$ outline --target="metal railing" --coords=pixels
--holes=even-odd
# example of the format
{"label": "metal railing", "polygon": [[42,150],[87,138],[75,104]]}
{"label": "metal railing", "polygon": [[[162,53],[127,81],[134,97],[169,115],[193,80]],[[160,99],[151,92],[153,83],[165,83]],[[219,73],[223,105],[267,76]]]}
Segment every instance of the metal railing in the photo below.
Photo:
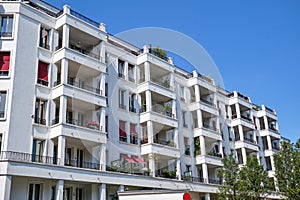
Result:
{"label": "metal railing", "polygon": [[246,120],[252,122],[252,119],[247,116],[246,116],[242,114],[241,117],[241,118]]}
{"label": "metal railing", "polygon": [[253,139],[245,137],[244,140],[250,142],[254,144],[256,144],[256,143]]}
{"label": "metal railing", "polygon": [[5,112],[4,111],[0,111],[0,118],[4,118]]}
{"label": "metal railing", "polygon": [[8,76],[9,72],[9,70],[0,70],[0,77],[3,76]]}
{"label": "metal railing", "polygon": [[64,165],[67,166],[75,167],[80,168],[92,169],[96,169],[98,170],[100,169],[100,165],[99,163],[95,163],[83,161],[75,160],[65,159],[65,161]]}
{"label": "metal railing", "polygon": [[59,123],[59,117],[55,117],[55,119],[53,119],[51,125],[54,125]]}
{"label": "metal railing", "polygon": [[84,84],[80,84],[80,82],[76,81],[72,78],[68,77],[67,83],[70,85],[74,86],[75,87],[83,89],[94,93],[102,95],[101,93],[102,93],[100,89],[98,88],[93,87],[89,85]]}
{"label": "metal railing", "polygon": [[[102,129],[102,125],[100,128],[99,124],[94,123],[91,121],[89,121],[85,123],[83,121],[79,121],[78,119],[67,118],[66,121],[67,124],[70,124],[82,127],[88,128],[94,130],[99,130],[103,131],[100,129]],[[89,122],[92,122],[90,125]]]}
{"label": "metal railing", "polygon": [[12,37],[12,32],[0,32],[0,37]]}
{"label": "metal railing", "polygon": [[96,27],[99,28],[100,23],[97,22],[87,17],[86,17],[83,15],[71,9],[70,12],[70,14],[86,22],[91,25]]}
{"label": "metal railing", "polygon": [[208,178],[208,183],[212,184],[216,184],[221,185],[222,184],[222,180],[218,179]]}
{"label": "metal railing", "polygon": [[219,131],[216,127],[212,126],[211,125],[207,123],[203,123],[203,127],[207,129],[213,130],[214,131],[219,132]]}
{"label": "metal railing", "polygon": [[56,18],[60,16],[61,14],[62,16],[63,11],[61,11],[57,13],[51,11],[41,6],[30,1],[26,4],[34,8],[47,14],[51,16]]}
{"label": "metal railing", "polygon": [[77,46],[78,45],[72,44],[71,45],[70,43],[69,48],[74,50],[85,55],[89,56],[98,60],[100,60],[100,56],[95,54],[96,53],[93,53],[87,50]]}
{"label": "metal railing", "polygon": [[37,117],[34,118],[34,123],[39,124],[46,125],[46,119]]}
{"label": "metal railing", "polygon": [[129,111],[135,113],[136,113],[136,108],[132,107],[134,106],[129,106]]}
{"label": "metal railing", "polygon": [[49,82],[41,79],[37,79],[37,83],[45,86],[48,86]]}
{"label": "metal railing", "polygon": [[174,113],[173,115],[172,110],[169,110],[164,107],[152,107],[152,111],[156,113],[158,113],[169,117],[174,118]]}
{"label": "metal railing", "polygon": [[26,153],[17,152],[9,151],[2,151],[0,154],[0,160],[8,160],[24,162],[35,163],[51,164],[56,165],[59,163],[59,159],[57,158],[52,157],[48,156],[37,155]]}
{"label": "metal railing", "polygon": [[212,102],[202,98],[200,99],[202,103],[203,101],[203,103],[216,108],[216,105]]}
{"label": "metal railing", "polygon": [[170,140],[166,141],[168,140],[158,139],[160,138],[154,138],[153,141],[154,143],[163,145],[173,147],[175,147],[175,145],[174,141]]}
{"label": "metal railing", "polygon": [[155,79],[151,78],[150,82],[151,80],[151,82],[163,87],[168,89],[173,90],[173,86],[172,88],[170,84],[168,81],[165,80],[164,82],[162,79],[158,80],[160,79]]}
{"label": "metal railing", "polygon": [[50,50],[50,45],[46,44],[47,43],[40,42],[39,46],[48,50]]}

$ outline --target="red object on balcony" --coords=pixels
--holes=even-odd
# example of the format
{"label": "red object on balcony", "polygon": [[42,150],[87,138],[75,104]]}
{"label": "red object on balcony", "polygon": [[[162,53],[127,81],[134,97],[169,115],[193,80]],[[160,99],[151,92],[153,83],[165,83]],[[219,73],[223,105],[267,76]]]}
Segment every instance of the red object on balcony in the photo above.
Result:
{"label": "red object on balcony", "polygon": [[131,163],[136,163],[133,159],[128,157],[128,156],[123,154],[122,157],[124,159],[128,162]]}
{"label": "red object on balcony", "polygon": [[136,162],[141,163],[145,163],[143,160],[138,157],[134,156],[132,157]]}
{"label": "red object on balcony", "polygon": [[120,121],[119,124],[119,136],[122,137],[126,138],[127,136],[125,129],[125,122],[124,121]]}
{"label": "red object on balcony", "polygon": [[183,196],[183,200],[191,200],[190,194],[186,192],[185,192]]}
{"label": "red object on balcony", "polygon": [[48,64],[41,61],[39,61],[38,72],[38,79],[44,80],[44,81],[48,82]]}
{"label": "red object on balcony", "polygon": [[136,125],[134,124],[130,124],[130,134],[133,135],[138,135],[138,133],[136,131]]}
{"label": "red object on balcony", "polygon": [[0,71],[7,71],[9,70],[10,62],[10,52],[0,52]]}

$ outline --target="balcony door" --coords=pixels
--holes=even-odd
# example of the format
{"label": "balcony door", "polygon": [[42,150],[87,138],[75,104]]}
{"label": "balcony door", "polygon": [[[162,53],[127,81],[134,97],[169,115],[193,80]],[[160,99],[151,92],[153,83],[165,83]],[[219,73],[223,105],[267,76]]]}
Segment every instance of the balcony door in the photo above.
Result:
{"label": "balcony door", "polygon": [[83,155],[83,150],[79,150],[78,148],[77,153],[77,167],[78,167],[82,168],[83,166],[83,162],[84,158],[83,160],[84,153]]}

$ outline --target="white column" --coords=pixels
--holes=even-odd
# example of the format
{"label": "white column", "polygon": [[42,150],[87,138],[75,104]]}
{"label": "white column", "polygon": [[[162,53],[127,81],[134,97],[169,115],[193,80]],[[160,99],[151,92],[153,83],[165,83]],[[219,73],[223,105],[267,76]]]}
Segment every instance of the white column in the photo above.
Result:
{"label": "white column", "polygon": [[175,89],[174,78],[174,73],[172,73],[174,72],[170,73],[170,89],[173,90]]}
{"label": "white column", "polygon": [[154,154],[149,154],[149,162],[150,176],[155,177],[155,170],[156,172],[155,165],[155,158]]}
{"label": "white column", "polygon": [[99,191],[99,200],[106,200],[106,184],[103,184],[103,182],[100,186]]}
{"label": "white column", "polygon": [[153,137],[154,139],[153,130],[153,122],[151,121],[147,121],[147,129],[148,143],[153,143]]}
{"label": "white column", "polygon": [[69,63],[67,59],[63,58],[61,61],[61,83],[63,84],[67,84],[68,76],[68,65]]}
{"label": "white column", "polygon": [[272,143],[271,138],[268,134],[267,138],[268,150],[272,150]]}
{"label": "white column", "polygon": [[208,172],[208,168],[206,163],[203,163],[202,166],[203,178],[205,183],[209,183],[208,177],[209,179]]}
{"label": "white column", "polygon": [[268,123],[267,116],[263,116],[264,124],[266,130],[270,129],[269,128]]}
{"label": "white column", "polygon": [[130,122],[127,121],[125,124],[125,130],[127,137],[127,143],[130,144]]}
{"label": "white column", "polygon": [[223,142],[221,141],[217,142],[219,143],[218,147],[219,145],[219,151],[223,158],[225,153],[224,151],[223,153]]}
{"label": "white column", "polygon": [[176,119],[177,118],[176,111],[176,100],[172,100],[172,117]]}
{"label": "white column", "polygon": [[59,123],[66,123],[66,118],[67,102],[67,96],[62,96],[60,97],[60,101],[59,116]]}
{"label": "white column", "polygon": [[273,172],[275,168],[274,157],[272,154],[270,157],[271,167]]}
{"label": "white column", "polygon": [[202,134],[199,138],[200,138],[200,145],[201,155],[206,155],[205,139],[205,138]]}
{"label": "white column", "polygon": [[242,125],[238,125],[239,137],[240,135],[240,141],[244,141],[244,135]]}
{"label": "white column", "polygon": [[196,102],[200,102],[200,90],[199,85],[196,84],[194,87],[195,91],[195,96]]}
{"label": "white column", "polygon": [[105,125],[106,127],[105,119],[106,121],[106,110],[103,106],[100,110],[100,123],[99,121],[100,128],[99,126],[100,130],[100,131],[105,132],[106,128]]}
{"label": "white column", "polygon": [[198,127],[201,128],[203,127],[202,116],[201,110],[199,109],[196,111],[197,115],[197,119]]}
{"label": "white column", "polygon": [[176,127],[174,130],[174,140],[175,148],[180,148],[179,137],[178,129]]}
{"label": "white column", "polygon": [[6,200],[10,199],[11,186],[12,178],[11,176],[0,176],[0,199]]}
{"label": "white column", "polygon": [[57,155],[59,162],[59,164],[62,166],[64,166],[65,152],[65,136],[58,136],[58,150],[57,154],[59,155]]}
{"label": "white column", "polygon": [[240,108],[238,103],[235,104],[237,118],[241,118]]}
{"label": "white column", "polygon": [[146,61],[144,64],[145,75],[145,79],[146,83],[148,81],[150,81],[150,63]]}
{"label": "white column", "polygon": [[128,62],[125,62],[124,66],[124,70],[125,80],[128,80]]}
{"label": "white column", "polygon": [[152,110],[152,104],[151,91],[148,90],[145,92],[146,96],[145,94],[146,98],[146,111],[148,112]]}
{"label": "white column", "polygon": [[179,179],[177,180],[181,180],[181,163],[180,158],[178,158],[176,164],[176,177]]}
{"label": "white column", "polygon": [[241,148],[242,155],[243,163],[244,164],[246,164],[247,160],[246,148],[245,150],[245,148]]}
{"label": "white column", "polygon": [[105,43],[103,40],[100,44],[100,61],[103,63],[107,62],[106,61],[105,52],[106,52],[105,48],[106,49]]}
{"label": "white column", "polygon": [[210,200],[210,193],[206,193],[205,196],[205,200]]}
{"label": "white column", "polygon": [[66,25],[63,25],[63,29],[62,42],[62,47],[64,48],[68,48],[69,46],[69,29],[70,29],[68,24],[64,24]]}
{"label": "white column", "polygon": [[100,170],[102,171],[106,171],[106,144],[101,144],[100,149]]}
{"label": "white column", "polygon": [[56,193],[55,193],[56,195],[55,200],[63,200],[63,194],[64,184],[64,180],[58,180],[56,183]]}

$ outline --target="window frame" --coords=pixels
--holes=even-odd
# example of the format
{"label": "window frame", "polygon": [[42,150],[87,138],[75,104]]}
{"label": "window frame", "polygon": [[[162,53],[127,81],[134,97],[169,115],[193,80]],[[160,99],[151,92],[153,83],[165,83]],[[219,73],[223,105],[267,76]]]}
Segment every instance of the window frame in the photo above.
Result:
{"label": "window frame", "polygon": [[[14,25],[14,18],[15,18],[13,14],[9,15],[11,14],[2,14],[4,15],[0,15],[0,38],[11,38],[13,37]],[[9,27],[8,24],[9,26],[9,21],[11,20],[7,20],[6,26],[5,30],[6,28],[5,32],[2,32],[2,27],[3,19],[9,19],[13,20],[11,21],[12,25],[11,23],[11,29],[10,31],[12,32],[7,32],[7,27]],[[5,35],[3,36],[3,33],[11,33],[7,35]]]}
{"label": "window frame", "polygon": [[[8,98],[8,91],[6,90],[0,90],[0,94],[3,92],[5,93],[5,97],[4,102],[5,100],[4,105],[3,116],[2,118],[0,114],[0,121],[2,120],[6,120],[7,110],[8,102],[7,104]],[[0,106],[2,102],[2,99],[1,94],[0,96]],[[0,111],[1,113],[1,109]]]}

